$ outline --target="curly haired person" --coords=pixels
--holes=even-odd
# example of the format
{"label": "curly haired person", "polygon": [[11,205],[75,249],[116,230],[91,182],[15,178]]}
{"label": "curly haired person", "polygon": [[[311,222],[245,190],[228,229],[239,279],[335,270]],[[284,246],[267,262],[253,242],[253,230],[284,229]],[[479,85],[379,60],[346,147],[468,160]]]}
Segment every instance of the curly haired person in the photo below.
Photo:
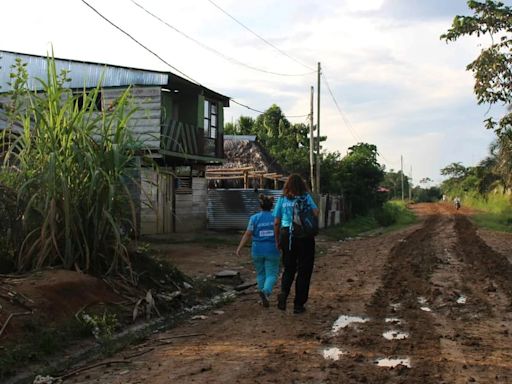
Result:
{"label": "curly haired person", "polygon": [[282,251],[282,260],[284,268],[281,279],[281,291],[278,295],[278,308],[282,310],[286,310],[287,299],[290,293],[291,287],[295,279],[294,313],[299,314],[305,311],[305,304],[308,300],[310,283],[314,265],[315,249],[315,240],[314,236],[301,237],[295,237],[291,231],[293,224],[293,212],[295,204],[298,199],[302,199],[306,200],[313,210],[313,214],[318,217],[319,210],[313,199],[309,193],[306,184],[300,175],[294,173],[288,177],[283,189],[283,195],[278,200],[273,211],[274,219],[274,229],[276,246]]}

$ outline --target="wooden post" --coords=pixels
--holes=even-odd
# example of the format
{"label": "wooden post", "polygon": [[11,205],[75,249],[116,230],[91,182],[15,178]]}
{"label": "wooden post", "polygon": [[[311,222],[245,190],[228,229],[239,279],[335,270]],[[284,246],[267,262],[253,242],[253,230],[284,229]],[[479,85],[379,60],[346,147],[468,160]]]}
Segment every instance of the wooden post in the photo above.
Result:
{"label": "wooden post", "polygon": [[315,172],[315,165],[314,158],[315,160],[314,149],[315,151],[314,144],[314,126],[313,128],[314,122],[313,114],[314,96],[314,87],[311,86],[310,109],[310,146],[309,150],[310,158],[310,181],[313,194],[317,194],[318,192],[316,187]]}

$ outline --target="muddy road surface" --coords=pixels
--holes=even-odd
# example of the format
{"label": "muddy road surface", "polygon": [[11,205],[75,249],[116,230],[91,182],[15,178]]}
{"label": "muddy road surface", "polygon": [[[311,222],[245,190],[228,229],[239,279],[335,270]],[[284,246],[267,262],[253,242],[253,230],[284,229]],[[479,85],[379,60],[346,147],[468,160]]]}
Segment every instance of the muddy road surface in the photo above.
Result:
{"label": "muddy road surface", "polygon": [[205,313],[205,318],[192,319],[108,359],[115,362],[109,366],[104,365],[69,377],[65,382],[96,383],[328,383],[512,383],[512,268],[504,250],[512,250],[512,238],[508,236],[487,243],[484,234],[479,234],[463,212],[453,210],[450,205],[416,205],[415,210],[421,218],[420,223],[398,232],[356,240],[340,242],[318,241],[327,250],[326,254],[317,258],[307,312],[299,315],[278,310],[273,296],[270,309],[258,306],[256,294],[252,291],[221,308]]}

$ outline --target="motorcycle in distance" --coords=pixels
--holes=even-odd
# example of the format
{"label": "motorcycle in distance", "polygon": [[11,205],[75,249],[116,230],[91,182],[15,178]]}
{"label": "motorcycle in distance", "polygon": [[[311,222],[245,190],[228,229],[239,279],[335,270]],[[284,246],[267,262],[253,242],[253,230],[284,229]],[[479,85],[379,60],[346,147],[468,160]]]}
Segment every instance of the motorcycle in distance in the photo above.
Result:
{"label": "motorcycle in distance", "polygon": [[461,206],[460,198],[456,197],[454,200],[454,203],[456,210],[459,210]]}

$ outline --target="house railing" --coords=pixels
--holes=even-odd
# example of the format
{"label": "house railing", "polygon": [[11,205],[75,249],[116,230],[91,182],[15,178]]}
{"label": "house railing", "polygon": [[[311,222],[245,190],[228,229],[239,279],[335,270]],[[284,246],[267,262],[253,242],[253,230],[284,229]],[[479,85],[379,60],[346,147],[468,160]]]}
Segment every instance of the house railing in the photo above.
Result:
{"label": "house railing", "polygon": [[162,126],[161,135],[161,149],[177,153],[213,157],[222,157],[221,146],[222,141],[219,138],[215,139],[204,137],[204,130],[194,125],[175,120],[170,120],[168,124]]}

